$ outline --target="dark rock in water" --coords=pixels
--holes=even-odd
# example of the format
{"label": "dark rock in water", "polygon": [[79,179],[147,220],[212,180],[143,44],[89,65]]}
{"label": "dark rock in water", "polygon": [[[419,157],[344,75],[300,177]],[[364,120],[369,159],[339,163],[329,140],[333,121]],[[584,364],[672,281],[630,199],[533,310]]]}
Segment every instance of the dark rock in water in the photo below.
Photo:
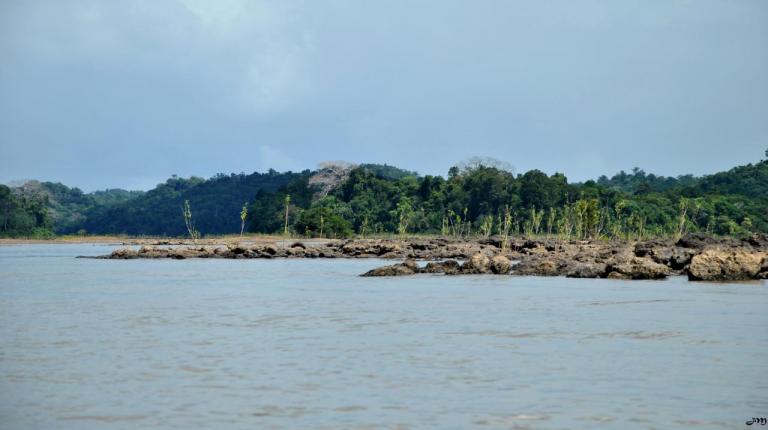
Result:
{"label": "dark rock in water", "polygon": [[420,270],[420,273],[436,274],[437,273],[444,273],[444,267],[442,262],[429,262],[425,267]]}
{"label": "dark rock in water", "polygon": [[129,248],[122,248],[112,252],[107,258],[114,259],[130,259],[139,258],[138,252],[133,250]]}
{"label": "dark rock in water", "polygon": [[[366,276],[399,276],[421,273],[468,274],[503,274],[580,277],[584,278],[659,279],[672,274],[687,274],[690,279],[725,280],[768,278],[768,235],[754,235],[746,239],[716,238],[700,233],[690,233],[674,243],[670,240],[651,240],[634,243],[614,241],[584,240],[565,241],[556,239],[538,240],[521,237],[511,240],[510,247],[502,254],[500,237],[496,236],[478,240],[464,240],[453,238],[425,239],[364,239],[323,241],[319,243],[307,244],[297,241],[288,246],[280,246],[276,243],[257,242],[247,246],[239,243],[198,245],[188,241],[172,241],[169,246],[158,247],[145,245],[138,249],[123,248],[98,258],[115,259],[161,259],[221,258],[234,259],[279,258],[412,258],[431,261],[422,269],[412,260],[370,271]],[[467,260],[460,266],[455,259]],[[519,261],[514,267],[510,260]]]}
{"label": "dark rock in water", "polygon": [[371,270],[360,276],[367,277],[399,276],[413,275],[417,273],[418,268],[413,260],[407,260],[406,262],[382,267]]}
{"label": "dark rock in water", "polygon": [[515,268],[513,273],[517,275],[532,276],[558,276],[563,275],[567,265],[549,258],[529,258],[521,261]]}
{"label": "dark rock in water", "polygon": [[690,264],[692,258],[695,254],[695,252],[688,249],[677,247],[675,247],[670,249],[669,259],[663,264],[667,264],[671,268],[675,270],[682,270]]}
{"label": "dark rock in water", "polygon": [[491,271],[495,274],[508,274],[511,269],[511,264],[510,260],[506,257],[501,255],[496,255],[491,261],[490,267]]}
{"label": "dark rock in water", "polygon": [[491,259],[486,255],[481,253],[477,253],[468,259],[460,268],[460,272],[463,274],[483,274],[490,272]]}
{"label": "dark rock in water", "polygon": [[766,255],[763,259],[761,265],[761,272],[768,272],[768,255]]}
{"label": "dark rock in water", "polygon": [[400,263],[404,266],[414,271],[414,272],[418,270],[418,266],[415,260],[411,259],[407,259],[402,263]]}
{"label": "dark rock in water", "polygon": [[236,255],[244,254],[247,250],[247,249],[239,245],[232,245],[228,246],[229,251]]}
{"label": "dark rock in water", "polygon": [[577,263],[569,270],[566,276],[572,278],[599,278],[607,276],[607,265],[603,263]]}
{"label": "dark rock in water", "polygon": [[608,273],[606,277],[606,278],[611,279],[623,280],[627,280],[631,279],[629,276],[618,272],[613,271],[609,273]]}
{"label": "dark rock in water", "polygon": [[761,265],[760,273],[758,273],[757,278],[760,279],[768,279],[768,255],[766,255],[763,259]]}
{"label": "dark rock in water", "polygon": [[442,262],[444,273],[450,275],[459,273],[460,267],[459,263],[457,261],[453,260],[447,260]]}
{"label": "dark rock in water", "polygon": [[430,274],[443,273],[448,275],[455,274],[459,273],[460,266],[458,262],[454,260],[448,260],[441,262],[430,262],[423,268],[419,269],[419,273],[425,273]]}
{"label": "dark rock in water", "polygon": [[619,259],[613,260],[607,264],[606,270],[610,276],[610,272],[616,272],[615,279],[619,274],[630,279],[663,279],[670,275],[670,269],[666,266],[655,262],[650,259],[635,257],[628,259]]}
{"label": "dark rock in water", "polygon": [[749,252],[738,250],[718,248],[719,249],[709,249],[693,257],[688,272],[688,277],[692,280],[715,281],[728,281],[757,279],[764,267],[765,259],[765,253]]}

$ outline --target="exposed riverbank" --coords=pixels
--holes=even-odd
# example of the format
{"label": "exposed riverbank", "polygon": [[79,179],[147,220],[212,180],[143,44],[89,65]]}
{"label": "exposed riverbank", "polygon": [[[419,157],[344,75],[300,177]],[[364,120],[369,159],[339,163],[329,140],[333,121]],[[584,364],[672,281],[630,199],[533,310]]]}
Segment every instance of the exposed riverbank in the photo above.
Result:
{"label": "exposed riverbank", "polygon": [[[142,246],[121,249],[97,258],[112,259],[153,259],[224,258],[237,259],[260,258],[381,258],[406,261],[367,272],[363,276],[393,276],[414,275],[422,273],[563,276],[579,278],[660,279],[675,275],[687,275],[689,279],[714,281],[768,279],[768,235],[754,235],[746,239],[716,238],[700,234],[689,234],[679,240],[621,241],[569,241],[554,239],[511,238],[505,245],[499,237],[468,240],[449,238],[360,239],[342,240],[288,240],[272,237],[260,237],[255,240],[211,239],[194,244],[184,240],[139,241],[126,244]],[[425,265],[418,265],[419,260],[429,262]]]}

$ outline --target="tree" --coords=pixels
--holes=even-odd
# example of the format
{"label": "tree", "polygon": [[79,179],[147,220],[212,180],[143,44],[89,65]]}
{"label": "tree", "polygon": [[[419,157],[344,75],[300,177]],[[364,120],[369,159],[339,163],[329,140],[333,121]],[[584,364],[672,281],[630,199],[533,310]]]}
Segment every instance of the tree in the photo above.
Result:
{"label": "tree", "polygon": [[200,234],[195,228],[193,217],[189,200],[185,200],[182,208],[182,212],[185,223],[186,228],[191,239],[196,243],[198,238],[199,238]]}
{"label": "tree", "polygon": [[289,208],[290,204],[290,195],[286,193],[285,198],[285,214],[284,231],[284,235],[287,236],[288,234]]}
{"label": "tree", "polygon": [[246,220],[248,215],[247,202],[243,205],[240,215],[241,223],[240,236],[244,235],[243,234],[244,229]]}

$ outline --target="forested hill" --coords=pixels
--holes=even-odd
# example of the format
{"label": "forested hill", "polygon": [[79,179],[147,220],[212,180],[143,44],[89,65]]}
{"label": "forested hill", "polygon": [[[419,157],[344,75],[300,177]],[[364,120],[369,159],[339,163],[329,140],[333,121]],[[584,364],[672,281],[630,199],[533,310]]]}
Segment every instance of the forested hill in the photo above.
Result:
{"label": "forested hill", "polygon": [[44,237],[54,234],[117,234],[176,236],[187,234],[181,210],[185,200],[191,200],[197,228],[207,234],[219,234],[239,232],[240,228],[239,214],[245,204],[253,200],[259,190],[274,191],[300,177],[309,175],[309,171],[298,173],[281,173],[271,170],[265,173],[217,175],[207,180],[199,177],[183,178],[174,176],[147,192],[114,189],[89,193],[57,183],[30,181],[20,187],[10,188],[0,184],[0,236],[21,236]]}
{"label": "forested hill", "polygon": [[[559,235],[570,238],[639,238],[677,236],[685,232],[698,231],[724,235],[744,235],[753,232],[768,232],[768,161],[764,160],[757,163],[738,167],[728,171],[702,177],[684,176],[673,178],[648,175],[640,169],[583,183],[571,184],[563,174],[548,175],[536,170],[517,175],[490,163],[450,168],[448,177],[403,175],[396,177],[386,177],[363,167],[351,171],[346,181],[321,200],[297,199],[290,207],[290,227],[296,234],[328,236],[380,233],[431,233],[448,235],[493,234]],[[292,187],[259,195],[251,206],[251,227],[253,231],[264,232],[278,231],[282,225],[280,216],[285,194],[307,195],[312,193],[293,182]]]}
{"label": "forested hill", "polygon": [[86,214],[86,219],[82,226],[86,232],[101,234],[114,233],[136,235],[180,236],[187,233],[181,210],[185,201],[189,200],[194,216],[193,220],[198,231],[208,234],[229,234],[241,231],[239,215],[243,207],[253,200],[259,191],[274,191],[300,178],[309,176],[309,171],[298,173],[281,173],[271,170],[265,173],[217,175],[207,180],[196,177],[186,179],[173,176],[164,183],[134,199],[115,205],[97,207]]}
{"label": "forested hill", "polygon": [[455,235],[478,234],[544,234],[568,237],[634,238],[677,235],[684,231],[704,231],[716,234],[744,235],[753,232],[768,232],[768,164],[766,160],[701,177],[687,175],[674,178],[647,174],[639,169],[582,183],[570,183],[563,174],[548,175],[536,170],[515,175],[499,164],[488,162],[450,168],[447,176],[423,176],[391,166],[374,164],[329,166],[316,171],[216,175],[209,179],[172,177],[148,192],[111,190],[88,193],[57,183],[32,181],[20,187],[0,186],[0,236],[44,237],[56,233],[186,236],[187,232],[181,209],[188,200],[196,227],[203,235],[240,233],[242,206],[248,209],[246,228],[253,232],[268,233],[283,232],[288,195],[288,227],[293,234],[315,236],[343,236],[378,233],[426,233]]}

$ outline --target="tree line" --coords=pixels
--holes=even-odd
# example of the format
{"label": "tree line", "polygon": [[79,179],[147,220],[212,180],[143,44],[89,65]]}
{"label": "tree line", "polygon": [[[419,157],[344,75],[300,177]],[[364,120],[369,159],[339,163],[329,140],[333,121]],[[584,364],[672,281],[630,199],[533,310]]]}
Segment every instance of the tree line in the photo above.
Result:
{"label": "tree line", "polygon": [[220,174],[208,179],[172,177],[148,192],[108,190],[89,193],[57,183],[32,181],[19,188],[0,185],[0,236],[47,237],[56,234],[114,234],[172,236],[226,234],[248,232],[314,237],[341,237],[395,234],[435,234],[451,236],[542,235],[584,239],[597,238],[643,239],[654,237],[674,237],[693,230],[722,235],[744,235],[754,232],[768,232],[768,164],[766,160],[703,177],[684,175],[675,178],[651,175],[639,169],[580,183],[570,183],[563,173],[548,175],[538,169],[515,175],[510,168],[492,160],[475,160],[449,169],[447,176],[420,175],[391,166],[370,164],[351,168],[329,192],[318,193],[318,186],[312,179],[318,171]]}
{"label": "tree line", "polygon": [[[644,239],[654,237],[675,237],[691,231],[699,231],[720,235],[744,235],[754,232],[768,232],[768,162],[764,161],[699,178],[688,175],[674,178],[649,175],[639,169],[582,183],[569,183],[565,175],[557,173],[550,176],[536,169],[517,175],[495,163],[476,163],[450,169],[447,176],[385,175],[364,166],[352,170],[346,180],[324,198],[316,199],[307,177],[302,177],[274,192],[260,192],[250,207],[249,224],[252,232],[273,233],[288,227],[293,234],[312,237],[347,237],[353,235],[402,234],[437,234],[453,236],[484,235],[544,235],[583,239],[597,238]],[[290,215],[288,223],[281,216],[286,208]],[[291,204],[287,206],[283,203],[287,195],[291,195]]]}

